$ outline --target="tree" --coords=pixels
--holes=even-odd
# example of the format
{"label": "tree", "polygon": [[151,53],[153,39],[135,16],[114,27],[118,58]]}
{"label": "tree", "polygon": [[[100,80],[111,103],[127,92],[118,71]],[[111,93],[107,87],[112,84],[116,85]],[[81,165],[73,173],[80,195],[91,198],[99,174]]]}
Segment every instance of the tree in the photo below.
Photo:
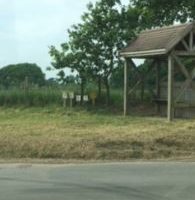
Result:
{"label": "tree", "polygon": [[[90,80],[90,79],[98,83],[99,98],[101,95],[101,86],[102,80],[100,67],[102,62],[102,60],[100,60],[98,56],[100,52],[100,50],[101,49],[97,48],[97,44],[94,44],[94,33],[92,28],[91,23],[86,23],[83,21],[84,22],[82,24],[74,25],[69,31],[69,35],[71,42],[72,43],[73,43],[76,49],[78,49],[84,53],[85,55],[84,59],[87,59],[89,64],[88,67],[88,75],[87,79]],[[84,16],[83,15],[83,19],[84,20]]]}
{"label": "tree", "polygon": [[77,80],[77,77],[72,75],[70,75],[66,76],[64,71],[62,70],[61,69],[57,75],[59,78],[57,80],[59,84],[63,85],[72,84],[76,84]]}
{"label": "tree", "polygon": [[69,75],[70,76],[66,76],[65,79],[66,84],[76,84],[77,82],[77,76]]}
{"label": "tree", "polygon": [[94,80],[98,83],[99,93],[99,97],[101,94],[101,83],[105,85],[107,96],[107,104],[109,104],[110,94],[110,78],[113,72],[121,65],[122,61],[119,52],[127,43],[130,40],[134,38],[137,31],[137,25],[138,17],[137,10],[130,6],[126,7],[122,6],[120,0],[100,0],[95,4],[89,3],[87,12],[82,15],[82,23],[73,26],[69,31],[69,42],[61,45],[61,50],[57,50],[53,45],[50,49],[50,54],[53,59],[52,65],[57,69],[61,69],[67,67],[77,71],[81,80],[81,94],[82,94],[87,81],[90,79]]}
{"label": "tree", "polygon": [[60,70],[57,75],[58,77],[58,79],[57,79],[60,84],[64,85],[66,83],[65,72],[62,70]]}
{"label": "tree", "polygon": [[139,12],[140,18],[142,23],[142,27],[147,28],[172,24],[176,21],[184,23],[184,22],[195,19],[195,8],[194,10],[195,5],[195,1],[193,0],[141,0],[133,0],[133,3]]}
{"label": "tree", "polygon": [[[134,37],[135,35],[134,31],[137,26],[137,14],[133,8],[128,10],[122,6],[120,0],[100,0],[94,6],[91,2],[88,6],[88,11],[82,17],[83,23],[73,27],[69,32],[71,41],[75,41],[77,48],[79,49],[87,55],[87,59],[89,60],[91,71],[90,75],[98,82],[99,94],[101,93],[101,82],[103,82],[106,88],[107,94],[107,104],[109,103],[110,95],[110,77],[114,70],[116,70],[121,62],[121,59],[119,55],[119,50],[125,46],[126,42]],[[132,19],[127,23],[126,19]]]}
{"label": "tree", "polygon": [[6,88],[14,86],[15,87],[20,87],[23,82],[28,79],[28,82],[31,84],[35,84],[41,86],[45,84],[45,76],[41,70],[41,68],[35,64],[25,63],[20,63],[22,64],[9,65],[4,67],[0,69],[0,84]]}
{"label": "tree", "polygon": [[88,10],[90,12],[83,17],[85,25],[87,25],[89,32],[92,33],[91,41],[90,42],[92,47],[90,51],[91,55],[91,59],[97,70],[97,73],[101,78],[106,88],[107,96],[107,104],[109,104],[110,98],[110,87],[109,80],[112,73],[114,69],[118,67],[118,63],[119,59],[118,52],[121,44],[120,35],[120,28],[119,24],[121,15],[119,9],[115,7],[120,5],[120,1],[116,0],[116,1],[112,0],[108,1],[103,0],[96,3],[95,6],[89,3]]}
{"label": "tree", "polygon": [[69,68],[73,71],[76,71],[78,74],[80,79],[80,83],[81,89],[80,87],[81,99],[81,105],[83,102],[84,91],[86,84],[87,79],[89,72],[89,64],[88,60],[83,52],[76,48],[75,47],[74,43],[68,42],[70,43],[65,43],[61,45],[61,49],[59,50],[57,49],[53,46],[50,47],[50,51],[49,52],[52,58],[52,66],[56,69],[60,69]]}

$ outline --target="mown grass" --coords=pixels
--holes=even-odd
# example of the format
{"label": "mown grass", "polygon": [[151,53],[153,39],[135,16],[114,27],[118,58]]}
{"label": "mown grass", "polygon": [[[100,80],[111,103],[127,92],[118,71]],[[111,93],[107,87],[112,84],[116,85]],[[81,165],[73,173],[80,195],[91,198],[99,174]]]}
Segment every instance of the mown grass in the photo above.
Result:
{"label": "mown grass", "polygon": [[79,108],[71,110],[71,109],[66,110],[60,107],[47,107],[43,108],[0,108],[0,159],[24,158],[51,159],[51,158],[58,159],[109,160],[151,159],[170,158],[176,158],[195,157],[195,120],[177,120],[172,123],[168,123],[166,119],[151,117],[142,117],[130,116],[126,118],[118,114],[106,114],[99,112],[86,111]]}

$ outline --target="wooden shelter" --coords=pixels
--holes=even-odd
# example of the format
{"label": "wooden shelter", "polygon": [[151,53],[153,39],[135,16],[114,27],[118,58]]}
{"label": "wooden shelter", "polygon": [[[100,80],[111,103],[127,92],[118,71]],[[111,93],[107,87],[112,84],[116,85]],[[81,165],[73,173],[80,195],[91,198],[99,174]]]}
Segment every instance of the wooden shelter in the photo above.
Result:
{"label": "wooden shelter", "polygon": [[194,77],[191,73],[187,68],[183,62],[184,58],[195,57],[195,23],[188,23],[186,24],[164,27],[156,29],[144,31],[140,33],[141,34],[125,48],[120,52],[121,56],[125,58],[124,77],[124,115],[127,115],[128,107],[128,95],[129,91],[128,78],[128,72],[130,67],[137,68],[133,62],[132,58],[142,58],[146,59],[148,58],[153,59],[153,63],[151,67],[155,66],[157,70],[157,84],[156,88],[157,98],[160,98],[160,75],[159,70],[161,66],[162,60],[167,62],[168,67],[167,100],[167,115],[168,121],[172,121],[174,118],[174,110],[176,103],[177,98],[174,94],[174,74],[176,70],[180,70],[184,75],[186,80],[184,82],[179,95],[181,95],[192,82]]}

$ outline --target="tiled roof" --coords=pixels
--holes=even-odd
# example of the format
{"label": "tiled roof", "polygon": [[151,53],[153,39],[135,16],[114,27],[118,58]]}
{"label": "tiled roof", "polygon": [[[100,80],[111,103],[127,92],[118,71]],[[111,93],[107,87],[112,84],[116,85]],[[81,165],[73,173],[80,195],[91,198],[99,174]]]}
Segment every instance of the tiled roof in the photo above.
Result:
{"label": "tiled roof", "polygon": [[191,31],[194,26],[194,23],[190,23],[186,24],[170,26],[165,27],[141,32],[140,35],[125,48],[121,51],[121,56],[138,57],[151,56],[158,55],[162,55],[167,53],[172,49]]}

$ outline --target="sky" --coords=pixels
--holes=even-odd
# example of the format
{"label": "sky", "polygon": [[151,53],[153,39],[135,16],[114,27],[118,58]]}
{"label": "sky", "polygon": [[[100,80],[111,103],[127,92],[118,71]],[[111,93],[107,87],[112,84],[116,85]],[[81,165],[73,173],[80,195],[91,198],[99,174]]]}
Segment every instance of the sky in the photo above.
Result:
{"label": "sky", "polygon": [[[46,78],[54,77],[57,71],[51,71],[49,72],[45,69],[50,66],[51,59],[48,53],[50,45],[58,46],[62,43],[68,40],[68,36],[67,31],[71,26],[71,25],[79,23],[81,19],[81,15],[86,11],[86,6],[90,0],[0,0],[0,68],[9,64],[25,63],[25,62],[38,64],[46,75]],[[125,4],[130,0],[121,0]],[[96,0],[91,0],[91,2],[96,2]]]}

